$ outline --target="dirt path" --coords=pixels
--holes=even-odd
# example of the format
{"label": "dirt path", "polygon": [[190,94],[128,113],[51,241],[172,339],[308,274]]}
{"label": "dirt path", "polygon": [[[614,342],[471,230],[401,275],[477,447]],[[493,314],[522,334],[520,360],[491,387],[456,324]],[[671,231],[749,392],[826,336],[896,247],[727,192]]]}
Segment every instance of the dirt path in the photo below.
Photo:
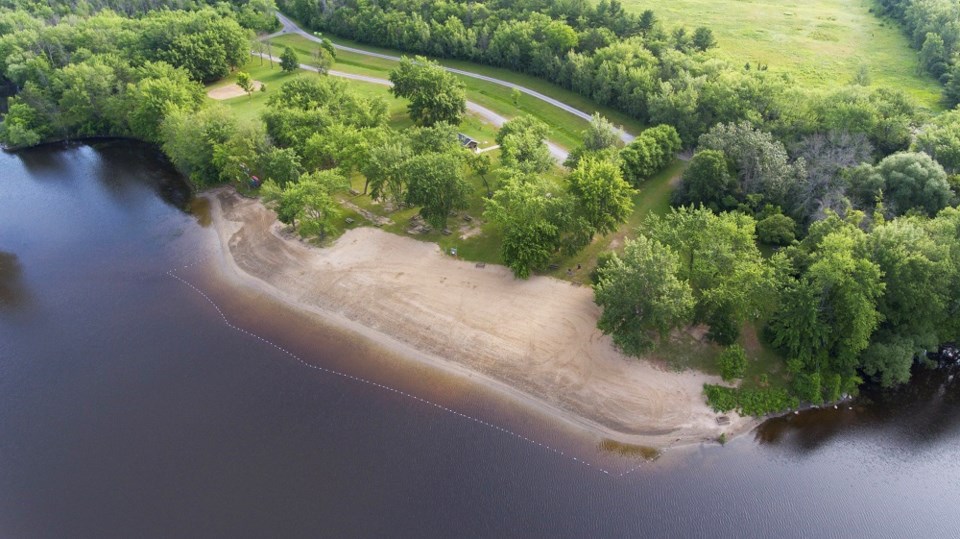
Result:
{"label": "dirt path", "polygon": [[330,248],[320,249],[280,237],[274,215],[255,200],[242,198],[223,188],[208,194],[228,269],[244,285],[254,287],[289,304],[293,308],[313,312],[399,350],[411,350],[411,360],[459,374],[597,435],[625,442],[662,448],[716,438],[724,430],[730,435],[753,426],[753,421],[734,417],[734,424],[720,429],[715,414],[704,403],[701,384],[719,379],[697,372],[669,373],[651,364],[622,356],[595,327],[599,312],[589,289],[546,277],[517,281],[505,267],[488,265],[484,268],[443,255],[438,246],[367,228],[351,229]]}

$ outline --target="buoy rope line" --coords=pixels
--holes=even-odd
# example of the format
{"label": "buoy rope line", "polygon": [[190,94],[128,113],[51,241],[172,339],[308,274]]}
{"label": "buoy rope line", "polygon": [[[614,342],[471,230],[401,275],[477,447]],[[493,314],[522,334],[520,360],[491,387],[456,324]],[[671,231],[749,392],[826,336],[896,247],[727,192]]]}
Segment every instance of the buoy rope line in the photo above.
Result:
{"label": "buoy rope line", "polygon": [[477,417],[466,414],[421,397],[387,385],[308,362],[289,350],[265,338],[232,323],[218,304],[201,289],[176,273],[191,268],[207,260],[214,253],[208,253],[191,263],[165,272],[166,275],[188,287],[205,299],[216,311],[226,326],[275,349],[291,358],[304,367],[367,385],[428,405],[447,413],[525,442],[611,477],[622,478],[636,471],[643,466],[645,460],[625,471],[617,473],[591,463],[584,459],[567,454],[558,449]]}

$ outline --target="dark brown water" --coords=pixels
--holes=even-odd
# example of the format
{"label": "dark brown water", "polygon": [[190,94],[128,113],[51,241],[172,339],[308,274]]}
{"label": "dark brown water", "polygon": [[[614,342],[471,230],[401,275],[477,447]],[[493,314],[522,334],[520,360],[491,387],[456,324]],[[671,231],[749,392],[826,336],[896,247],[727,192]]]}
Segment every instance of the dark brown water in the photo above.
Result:
{"label": "dark brown water", "polygon": [[895,393],[870,395],[850,409],[821,410],[775,420],[724,447],[712,445],[671,452],[652,464],[607,454],[559,426],[461,382],[397,360],[380,349],[295,316],[256,294],[234,289],[210,272],[211,234],[201,205],[188,214],[189,191],[151,148],[126,141],[58,147],[0,155],[0,537],[171,537],[482,536],[486,537],[705,536],[758,537],[950,537],[960,528],[960,384],[943,371],[921,373],[914,384]]}

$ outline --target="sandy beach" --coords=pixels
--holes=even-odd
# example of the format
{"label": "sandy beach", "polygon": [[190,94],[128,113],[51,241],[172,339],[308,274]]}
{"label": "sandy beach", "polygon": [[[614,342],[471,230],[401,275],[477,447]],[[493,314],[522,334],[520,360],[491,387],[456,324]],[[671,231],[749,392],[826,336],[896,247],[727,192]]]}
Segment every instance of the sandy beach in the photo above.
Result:
{"label": "sandy beach", "polygon": [[490,265],[483,267],[445,255],[437,245],[390,234],[375,228],[353,228],[327,248],[312,247],[284,233],[274,214],[257,200],[244,198],[227,188],[207,192],[212,218],[222,249],[223,272],[230,278],[280,300],[292,308],[321,315],[324,319],[402,352],[405,357],[450,372],[457,373],[597,436],[621,442],[663,448],[716,439],[723,431],[730,437],[754,427],[755,420],[731,415],[732,424],[719,427],[715,413],[705,405],[701,385],[719,382],[719,378],[696,372],[672,373],[648,362],[624,356],[615,349],[610,338],[595,328],[600,309],[592,301],[592,289],[547,277],[516,280],[506,267]]}

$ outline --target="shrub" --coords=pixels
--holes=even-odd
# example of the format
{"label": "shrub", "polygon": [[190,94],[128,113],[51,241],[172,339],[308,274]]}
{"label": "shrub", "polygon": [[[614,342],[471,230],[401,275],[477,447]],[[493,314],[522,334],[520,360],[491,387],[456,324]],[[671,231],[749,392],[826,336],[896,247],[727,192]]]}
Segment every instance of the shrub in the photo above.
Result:
{"label": "shrub", "polygon": [[747,365],[747,360],[745,352],[742,346],[734,344],[723,351],[720,356],[718,361],[722,378],[726,381],[744,377]]}
{"label": "shrub", "polygon": [[704,384],[704,392],[707,398],[708,404],[716,411],[722,413],[728,412],[738,407],[738,400],[737,395],[738,389],[709,384]]}
{"label": "shrub", "polygon": [[759,221],[756,226],[756,230],[758,238],[763,244],[784,246],[793,242],[796,237],[796,222],[791,218],[782,214],[773,214]]}

